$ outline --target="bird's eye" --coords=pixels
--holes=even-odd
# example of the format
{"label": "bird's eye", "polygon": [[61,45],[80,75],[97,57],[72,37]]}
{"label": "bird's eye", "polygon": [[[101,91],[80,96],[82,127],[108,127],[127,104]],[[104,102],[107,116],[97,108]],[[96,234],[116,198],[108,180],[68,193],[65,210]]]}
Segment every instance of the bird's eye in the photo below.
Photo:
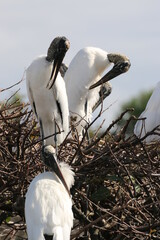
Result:
{"label": "bird's eye", "polygon": [[122,72],[123,72],[127,71],[130,66],[129,62],[125,61],[127,62],[122,62],[115,65],[116,69],[117,68]]}

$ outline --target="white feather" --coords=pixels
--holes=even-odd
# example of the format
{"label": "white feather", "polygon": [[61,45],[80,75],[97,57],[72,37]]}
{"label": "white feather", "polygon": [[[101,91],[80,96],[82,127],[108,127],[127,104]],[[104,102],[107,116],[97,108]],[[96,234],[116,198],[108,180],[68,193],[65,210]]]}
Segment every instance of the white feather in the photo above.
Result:
{"label": "white feather", "polygon": [[[55,133],[55,121],[58,126],[60,128],[56,130],[58,133],[58,130],[65,131],[60,134],[57,134],[57,144],[61,144],[69,131],[69,119],[68,100],[66,92],[65,83],[63,79],[59,73],[53,86],[50,90],[46,87],[50,77],[53,63],[46,61],[46,56],[40,56],[34,60],[26,70],[26,82],[28,97],[32,108],[34,112],[33,102],[35,102],[36,109],[38,117],[38,121],[42,120],[44,133],[44,137],[48,136]],[[46,139],[46,146],[51,144],[55,147],[55,136]],[[62,111],[63,123],[61,121],[61,117],[58,110],[56,103],[56,99],[59,103]]]}
{"label": "white feather", "polygon": [[[70,114],[72,116],[76,116],[78,121],[84,118],[80,123],[77,129],[81,136],[82,129],[86,126],[86,123],[91,121],[92,115],[92,109],[95,104],[99,98],[99,94],[100,86],[94,89],[90,90],[89,91],[89,87],[100,79],[102,74],[106,68],[111,65],[107,57],[107,52],[99,48],[89,47],[80,50],[76,55],[71,62],[67,71],[64,78],[66,85],[66,87],[68,98]],[[87,115],[85,112],[85,105],[86,101],[88,102],[87,107]]]}
{"label": "white feather", "polygon": [[[73,223],[72,201],[68,194],[68,193],[61,182],[55,174],[51,172],[44,172],[35,177],[31,183],[29,187],[26,195],[25,208],[25,213],[27,228],[28,240],[44,240],[44,234],[53,235],[53,240],[70,240],[70,234]],[[66,164],[62,162],[60,165],[61,171],[65,179],[69,189],[74,183],[74,174],[70,167]]]}
{"label": "white feather", "polygon": [[[144,120],[138,120],[136,124],[135,123],[134,131],[135,135],[140,138],[144,137],[146,134],[146,133],[151,131],[156,127],[160,125],[160,82],[158,82],[146,106],[145,110],[141,114],[139,117],[140,118],[147,118]],[[160,140],[160,136],[156,135],[150,135],[144,140],[147,144],[148,143]]]}

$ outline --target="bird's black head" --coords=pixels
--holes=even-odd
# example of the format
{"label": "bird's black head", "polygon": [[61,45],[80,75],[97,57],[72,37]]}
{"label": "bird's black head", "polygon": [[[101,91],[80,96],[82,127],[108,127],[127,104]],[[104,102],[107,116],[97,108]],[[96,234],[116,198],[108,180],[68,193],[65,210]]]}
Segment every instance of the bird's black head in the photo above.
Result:
{"label": "bird's black head", "polygon": [[51,43],[48,49],[46,60],[50,62],[54,61],[57,58],[62,55],[63,55],[64,58],[65,54],[69,48],[70,47],[70,43],[68,39],[67,38],[63,36],[64,37],[56,37]]}
{"label": "bird's black head", "polygon": [[66,190],[70,196],[70,192],[67,185],[65,180],[60,169],[55,153],[55,148],[53,146],[49,145],[44,145],[42,148],[42,153],[41,151],[43,161],[45,165],[51,169],[51,171],[53,171],[57,176],[60,180],[66,189]]}
{"label": "bird's black head", "polygon": [[123,73],[127,72],[129,69],[131,65],[130,61],[125,55],[117,54],[108,54],[107,56],[110,63],[114,63],[114,65],[112,69],[108,72],[107,72],[105,76],[104,76],[97,82],[91,86],[90,87],[89,89],[92,89],[99,86],[104,83],[118,76]]}
{"label": "bird's black head", "polygon": [[65,54],[68,50],[70,46],[70,44],[69,40],[65,37],[61,37],[60,39],[59,37],[59,41],[57,49],[59,55],[60,54],[64,54],[65,56]]}
{"label": "bird's black head", "polygon": [[51,169],[54,170],[56,161],[55,150],[51,145],[47,145],[46,147],[45,144],[42,148],[42,152],[41,153],[44,164]]}
{"label": "bird's black head", "polygon": [[130,61],[128,60],[129,61],[120,62],[115,64],[113,68],[114,69],[116,70],[116,68],[119,74],[124,73],[128,71],[131,65]]}
{"label": "bird's black head", "polygon": [[52,42],[48,50],[46,60],[49,62],[53,62],[53,67],[49,81],[47,85],[47,86],[49,89],[52,88],[53,85],[55,81],[59,70],[64,57],[70,46],[70,42],[69,41],[66,37],[62,36],[64,37],[56,37]]}

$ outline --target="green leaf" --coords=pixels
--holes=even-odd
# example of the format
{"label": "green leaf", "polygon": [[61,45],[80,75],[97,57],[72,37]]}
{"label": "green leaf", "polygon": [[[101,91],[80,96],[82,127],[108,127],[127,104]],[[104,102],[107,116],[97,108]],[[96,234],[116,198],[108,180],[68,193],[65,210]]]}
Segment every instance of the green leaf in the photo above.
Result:
{"label": "green leaf", "polygon": [[8,200],[4,203],[7,205],[11,204],[13,202],[10,200]]}
{"label": "green leaf", "polygon": [[9,223],[10,219],[11,221],[11,216],[8,216],[5,221],[7,222],[5,223]]}

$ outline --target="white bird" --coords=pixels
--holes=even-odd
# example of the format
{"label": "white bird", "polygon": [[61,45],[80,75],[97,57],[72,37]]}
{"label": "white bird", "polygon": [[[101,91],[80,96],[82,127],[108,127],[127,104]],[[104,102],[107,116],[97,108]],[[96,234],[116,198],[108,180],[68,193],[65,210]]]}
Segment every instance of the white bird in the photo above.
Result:
{"label": "white bird", "polygon": [[[65,74],[64,79],[66,84],[66,88],[68,97],[69,108],[72,121],[80,122],[80,124],[76,127],[80,137],[82,136],[82,130],[86,127],[87,123],[91,121],[92,113],[95,108],[93,107],[97,105],[97,102],[102,101],[103,97],[104,96],[100,96],[101,88],[101,83],[105,87],[111,89],[111,85],[109,83],[105,83],[108,81],[124,72],[128,71],[129,67],[130,67],[130,63],[129,59],[125,56],[118,54],[109,54],[105,51],[99,48],[89,47],[80,50],[73,59],[70,64]],[[111,62],[115,64],[113,68],[101,79],[101,75],[102,75],[105,69],[111,65]]]}
{"label": "white bird", "polygon": [[[56,143],[61,144],[65,138],[69,131],[69,118],[68,99],[67,97],[65,83],[59,72],[60,67],[64,57],[70,45],[69,41],[64,37],[56,37],[52,42],[49,47],[47,55],[42,55],[36,58],[29,66],[26,71],[26,82],[28,97],[32,108],[37,118],[40,125],[42,139],[54,134],[56,135],[46,138],[46,145],[50,145],[56,146]],[[55,134],[57,132],[62,132],[59,134]]]}
{"label": "white bird", "polygon": [[[146,134],[147,133],[151,131],[156,127],[160,126],[160,82],[158,82],[147,104],[145,109],[141,114],[139,117],[140,118],[147,118],[144,120],[138,120],[135,125],[134,130],[134,134],[139,138],[141,138],[145,136]],[[144,139],[144,142],[148,143],[156,141],[160,141],[160,135],[158,135],[153,134],[148,136]],[[159,131],[160,131],[160,127],[159,127]],[[160,134],[160,132],[158,133]]]}
{"label": "white bird", "polygon": [[[99,96],[97,102],[95,104],[92,109],[92,112],[94,112],[106,97],[110,95],[112,91],[112,86],[110,82],[108,82],[104,83],[104,84],[100,86],[99,93],[98,92]],[[67,70],[68,70],[68,66],[66,64],[62,63],[60,68],[60,72],[63,78],[64,78],[65,75]]]}
{"label": "white bird", "polygon": [[[25,207],[25,215],[27,228],[28,240],[45,240],[44,235],[53,235],[53,240],[69,240],[70,238],[71,229],[73,225],[72,198],[71,198],[66,190],[60,180],[54,172],[45,172],[36,176],[32,181],[29,186],[28,190],[26,194]],[[61,170],[64,176],[69,189],[74,183],[74,173],[68,164],[61,162],[60,165]],[[54,149],[51,145],[45,147],[45,156],[50,155],[54,155]]]}

